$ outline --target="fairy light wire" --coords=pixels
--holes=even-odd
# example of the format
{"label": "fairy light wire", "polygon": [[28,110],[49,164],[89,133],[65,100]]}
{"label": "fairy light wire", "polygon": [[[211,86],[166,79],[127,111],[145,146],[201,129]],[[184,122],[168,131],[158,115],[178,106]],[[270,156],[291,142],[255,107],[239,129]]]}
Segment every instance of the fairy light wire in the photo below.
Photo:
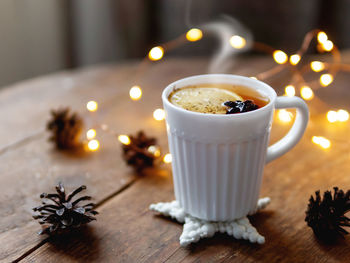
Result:
{"label": "fairy light wire", "polygon": [[[335,76],[339,70],[350,72],[350,65],[341,62],[341,55],[337,47],[328,37],[326,33],[317,29],[314,29],[306,34],[303,40],[301,47],[293,54],[289,56],[281,50],[277,50],[270,46],[264,43],[256,42],[251,43],[252,49],[271,54],[277,64],[273,67],[263,72],[256,74],[256,78],[260,80],[265,80],[287,69],[292,73],[292,82],[285,88],[285,96],[294,96],[296,93],[296,88],[300,88],[300,92],[302,97],[307,100],[311,100],[315,95],[312,89],[316,90],[320,86],[326,87],[334,81]],[[167,42],[158,45],[151,49],[149,53],[139,64],[135,77],[139,77],[139,73],[142,73],[141,68],[149,64],[162,59],[167,52],[187,42],[195,42],[203,38],[203,32],[197,28],[192,28],[177,38]],[[312,41],[315,37],[324,50],[332,55],[332,62],[313,61],[319,64],[313,68],[311,64],[299,66]],[[132,86],[128,94],[132,100],[139,100],[142,96],[142,89],[138,86]],[[242,36],[235,35],[229,40],[234,43],[233,48],[242,48],[246,46],[246,41]],[[316,72],[327,71],[320,76],[318,80],[305,81],[303,74],[309,71],[314,71]],[[164,120],[165,116],[164,110],[156,109],[153,114],[154,119],[159,121]],[[348,112],[345,110],[340,113],[336,112],[336,116],[342,116],[335,121],[347,121],[349,118]],[[98,110],[98,105],[96,101],[89,101],[86,108],[91,112]],[[288,113],[282,112],[286,121],[291,115]],[[89,137],[91,142],[96,140],[91,131]],[[314,86],[315,82],[319,82],[318,86]],[[92,144],[96,144],[94,141]],[[151,52],[153,50],[154,54]]]}

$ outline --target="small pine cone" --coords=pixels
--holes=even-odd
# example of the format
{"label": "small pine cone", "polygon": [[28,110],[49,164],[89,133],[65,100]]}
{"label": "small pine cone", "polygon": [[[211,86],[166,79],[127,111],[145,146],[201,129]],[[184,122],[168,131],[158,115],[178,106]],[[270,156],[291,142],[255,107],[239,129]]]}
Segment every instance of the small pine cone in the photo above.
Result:
{"label": "small pine cone", "polygon": [[47,129],[52,133],[49,140],[55,143],[56,147],[59,149],[70,149],[75,148],[81,145],[80,139],[83,127],[83,122],[81,118],[75,113],[70,113],[70,108],[62,108],[64,109],[52,110],[51,112],[52,118],[47,125]]}
{"label": "small pine cone", "polygon": [[[139,131],[136,136],[129,135],[130,143],[126,145],[127,144],[122,144],[123,153],[123,157],[128,165],[132,166],[137,172],[141,172],[145,167],[151,167],[155,164],[155,160],[160,156],[154,152],[150,151],[150,145],[158,149],[160,148],[156,144],[157,142],[155,138],[151,138],[147,137],[143,131]],[[159,149],[158,152],[159,154]]]}
{"label": "small pine cone", "polygon": [[47,201],[42,201],[42,205],[32,209],[40,214],[34,215],[33,218],[39,220],[39,224],[44,225],[43,229],[38,233],[51,235],[64,233],[97,219],[93,216],[99,213],[93,209],[96,204],[90,203],[83,205],[78,204],[82,201],[91,200],[91,196],[83,196],[73,201],[73,197],[80,192],[86,189],[86,186],[81,186],[75,190],[70,194],[66,196],[65,190],[63,184],[59,183],[56,187],[57,195],[56,193],[50,194],[44,193],[40,195],[40,198]]}
{"label": "small pine cone", "polygon": [[316,197],[312,196],[310,197],[305,220],[308,226],[312,228],[316,236],[320,239],[326,241],[331,241],[335,240],[338,236],[342,236],[349,233],[342,227],[350,227],[350,219],[344,215],[350,211],[350,189],[345,193],[341,190],[334,186],[334,192],[333,197],[331,191],[326,191],[323,195],[323,199],[321,198],[320,191],[315,191]]}

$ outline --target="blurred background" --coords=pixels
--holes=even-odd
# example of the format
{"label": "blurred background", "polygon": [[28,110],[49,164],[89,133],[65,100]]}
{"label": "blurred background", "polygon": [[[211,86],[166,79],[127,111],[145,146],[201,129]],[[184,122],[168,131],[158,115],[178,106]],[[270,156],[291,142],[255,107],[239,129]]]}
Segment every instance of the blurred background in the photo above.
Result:
{"label": "blurred background", "polygon": [[[186,0],[149,0],[145,1],[135,0],[25,0],[0,0],[0,87],[14,82],[64,69],[74,68],[97,64],[119,62],[130,59],[139,59],[145,56],[151,47],[175,38],[194,26],[214,20],[225,14],[233,17],[250,29],[255,39],[288,52],[297,50],[306,32],[315,28],[323,29],[342,50],[350,47],[350,0],[296,0],[292,1],[286,0],[257,1],[251,0]],[[212,52],[215,41],[211,39],[203,39],[199,45],[187,45],[167,54],[167,56],[206,56]]]}

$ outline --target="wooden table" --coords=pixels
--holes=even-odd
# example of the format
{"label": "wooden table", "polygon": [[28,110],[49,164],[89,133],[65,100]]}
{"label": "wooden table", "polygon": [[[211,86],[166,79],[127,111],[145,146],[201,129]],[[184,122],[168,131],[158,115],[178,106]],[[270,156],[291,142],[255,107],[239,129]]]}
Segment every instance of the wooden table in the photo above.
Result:
{"label": "wooden table", "polygon": [[[100,124],[106,124],[118,134],[131,134],[141,129],[158,138],[163,151],[167,152],[167,141],[164,122],[157,122],[152,117],[153,110],[161,107],[160,91],[170,82],[190,75],[206,73],[208,64],[206,59],[169,59],[145,67],[142,75],[135,79],[136,63],[95,67],[79,70],[63,72],[19,83],[2,90],[0,96],[2,130],[0,136],[0,261],[47,262],[254,262],[331,262],[344,261],[350,257],[349,236],[335,245],[325,245],[317,241],[304,221],[308,199],[315,190],[326,190],[336,186],[345,189],[350,189],[349,123],[328,124],[324,114],[331,108],[349,108],[350,91],[349,87],[350,75],[339,74],[331,86],[318,90],[317,94],[323,101],[316,98],[310,102],[311,120],[304,138],[292,151],[266,166],[261,196],[271,196],[272,202],[267,209],[251,217],[252,223],[266,239],[265,245],[255,245],[221,234],[216,234],[214,238],[205,239],[187,248],[180,247],[178,240],[182,230],[182,225],[162,216],[158,216],[148,210],[150,203],[174,200],[170,165],[164,165],[147,171],[145,176],[138,176],[121,159],[121,147],[115,136],[98,130],[101,147],[98,152],[79,156],[56,151],[47,139],[49,134],[44,130],[51,109],[61,106],[69,106],[83,115],[87,128]],[[100,214],[97,221],[92,223],[77,236],[53,240],[35,234],[41,227],[32,218],[31,208],[39,204],[39,193],[52,192],[57,181],[62,181],[69,190],[82,184],[87,185],[87,193],[95,198]],[[266,57],[248,57],[238,61],[231,72],[238,74],[251,76],[273,66],[273,61]],[[331,139],[333,144],[329,150],[324,150],[310,142],[313,135],[321,135]],[[289,76],[283,73],[277,77],[267,80],[281,95]],[[128,96],[129,88],[137,83],[144,89],[141,101],[131,101]],[[272,141],[282,137],[290,126],[276,121],[273,127]],[[95,113],[86,112],[85,103],[92,99],[99,102],[99,110]],[[344,62],[350,62],[350,53],[344,56]]]}

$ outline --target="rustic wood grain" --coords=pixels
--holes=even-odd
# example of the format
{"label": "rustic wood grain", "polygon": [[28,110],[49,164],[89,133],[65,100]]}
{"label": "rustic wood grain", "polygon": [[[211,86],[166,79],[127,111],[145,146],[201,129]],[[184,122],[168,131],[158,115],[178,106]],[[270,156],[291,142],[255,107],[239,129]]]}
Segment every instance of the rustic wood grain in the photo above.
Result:
{"label": "rustic wood grain", "polygon": [[[21,83],[5,90],[0,99],[4,101],[4,107],[0,119],[5,123],[3,132],[0,141],[0,197],[1,201],[0,210],[2,216],[0,220],[0,244],[2,244],[0,252],[0,260],[10,261],[18,258],[41,243],[43,239],[35,234],[41,227],[33,221],[31,208],[37,205],[39,201],[39,194],[50,190],[60,180],[72,188],[84,184],[88,186],[88,193],[97,198],[94,200],[98,203],[112,196],[137,179],[121,158],[121,151],[115,135],[98,131],[98,138],[101,143],[101,148],[98,153],[93,153],[82,156],[74,156],[68,153],[56,151],[51,144],[47,141],[48,135],[44,130],[50,109],[62,106],[70,106],[82,114],[88,127],[94,127],[104,123],[108,124],[112,130],[118,133],[133,133],[141,129],[146,129],[148,134],[158,137],[161,145],[166,149],[167,142],[165,136],[159,136],[164,130],[164,123],[152,120],[152,113],[154,109],[161,106],[160,95],[156,96],[146,90],[153,90],[157,84],[159,95],[162,87],[168,84],[168,79],[158,80],[159,72],[165,76],[172,74],[172,78],[183,77],[186,71],[180,70],[180,63],[174,63],[172,67],[160,67],[164,72],[150,70],[151,74],[143,78],[142,86],[145,92],[143,101],[135,102],[128,99],[128,90],[135,82],[130,77],[136,70],[135,63],[130,66],[126,65],[121,68],[117,66],[92,68],[72,73],[62,73]],[[93,115],[84,110],[86,102],[92,99],[99,101],[99,111]],[[194,66],[188,63],[188,70]],[[17,238],[19,232],[24,238]]]}
{"label": "rustic wood grain", "polygon": [[[335,162],[328,163],[329,153],[320,154],[319,150],[307,142],[308,133],[302,143],[289,154],[281,158],[279,162],[272,163],[266,167],[262,196],[270,196],[272,200],[271,206],[265,210],[251,217],[253,223],[266,238],[266,243],[262,245],[253,245],[245,241],[239,241],[222,234],[218,234],[213,238],[203,240],[187,248],[179,247],[178,239],[182,231],[181,225],[167,218],[156,215],[148,210],[149,203],[172,200],[173,196],[170,173],[165,171],[152,172],[112,200],[100,208],[101,218],[91,226],[94,230],[93,243],[89,244],[80,238],[72,239],[73,244],[68,244],[63,240],[53,241],[44,245],[28,256],[24,262],[87,262],[231,262],[235,260],[239,262],[336,262],[346,258],[349,242],[345,239],[332,246],[319,243],[314,237],[311,230],[306,225],[304,221],[307,200],[315,189],[326,189],[336,185],[343,185],[346,189],[350,187],[349,178],[345,176],[339,177],[343,169],[349,169],[348,157],[344,156]],[[318,162],[317,167],[304,168],[318,155]],[[299,159],[299,163],[290,166],[291,159]],[[303,152],[309,152],[305,158],[298,158]],[[94,251],[86,254],[90,246]],[[94,245],[98,243],[98,250]]]}
{"label": "rustic wood grain", "polygon": [[[135,71],[135,64],[93,68],[81,71],[62,73],[21,83],[0,93],[0,100],[4,105],[0,118],[6,125],[0,137],[0,214],[0,261],[7,262],[18,259],[28,262],[177,262],[181,261],[190,262],[252,262],[256,261],[275,262],[281,261],[298,262],[337,262],[349,256],[347,239],[335,246],[328,246],[318,243],[303,219],[308,198],[317,189],[325,190],[337,185],[345,189],[350,188],[348,141],[349,123],[329,125],[324,118],[325,111],[330,107],[345,107],[350,95],[347,85],[350,76],[341,73],[332,86],[318,91],[319,95],[327,100],[327,104],[315,100],[311,102],[311,120],[306,134],[300,144],[286,155],[266,166],[262,194],[272,197],[272,203],[266,211],[252,217],[253,223],[268,241],[262,246],[251,245],[220,234],[185,249],[179,247],[178,240],[182,230],[182,226],[164,217],[155,216],[148,211],[148,205],[153,202],[173,200],[171,172],[165,167],[158,171],[149,171],[147,176],[140,178],[135,176],[122,160],[115,136],[98,131],[101,148],[99,152],[80,157],[76,157],[55,151],[47,141],[47,134],[42,131],[50,109],[59,105],[70,105],[84,116],[88,126],[105,123],[118,133],[132,133],[141,128],[156,136],[165,150],[167,141],[163,122],[156,122],[151,118],[153,110],[161,106],[160,94],[165,85],[175,80],[189,75],[205,73],[207,66],[206,60],[188,60],[178,59],[151,65],[138,80],[132,78]],[[85,183],[88,187],[88,194],[95,196],[97,202],[101,202],[99,218],[78,237],[68,237],[68,241],[60,240],[48,241],[35,235],[40,226],[31,219],[31,208],[39,202],[38,196],[41,192],[50,190],[59,179],[72,187]],[[259,72],[273,63],[270,58],[254,58],[238,61],[233,69],[234,73],[250,76]],[[310,140],[313,134],[334,138],[332,148],[325,151],[312,144]],[[128,99],[128,89],[135,84],[141,85],[144,93],[142,101],[134,102]],[[288,74],[283,74],[267,81],[281,93]],[[85,112],[85,102],[91,99],[99,101],[100,109],[95,115]],[[283,136],[289,126],[275,123],[273,128],[272,142]]]}

